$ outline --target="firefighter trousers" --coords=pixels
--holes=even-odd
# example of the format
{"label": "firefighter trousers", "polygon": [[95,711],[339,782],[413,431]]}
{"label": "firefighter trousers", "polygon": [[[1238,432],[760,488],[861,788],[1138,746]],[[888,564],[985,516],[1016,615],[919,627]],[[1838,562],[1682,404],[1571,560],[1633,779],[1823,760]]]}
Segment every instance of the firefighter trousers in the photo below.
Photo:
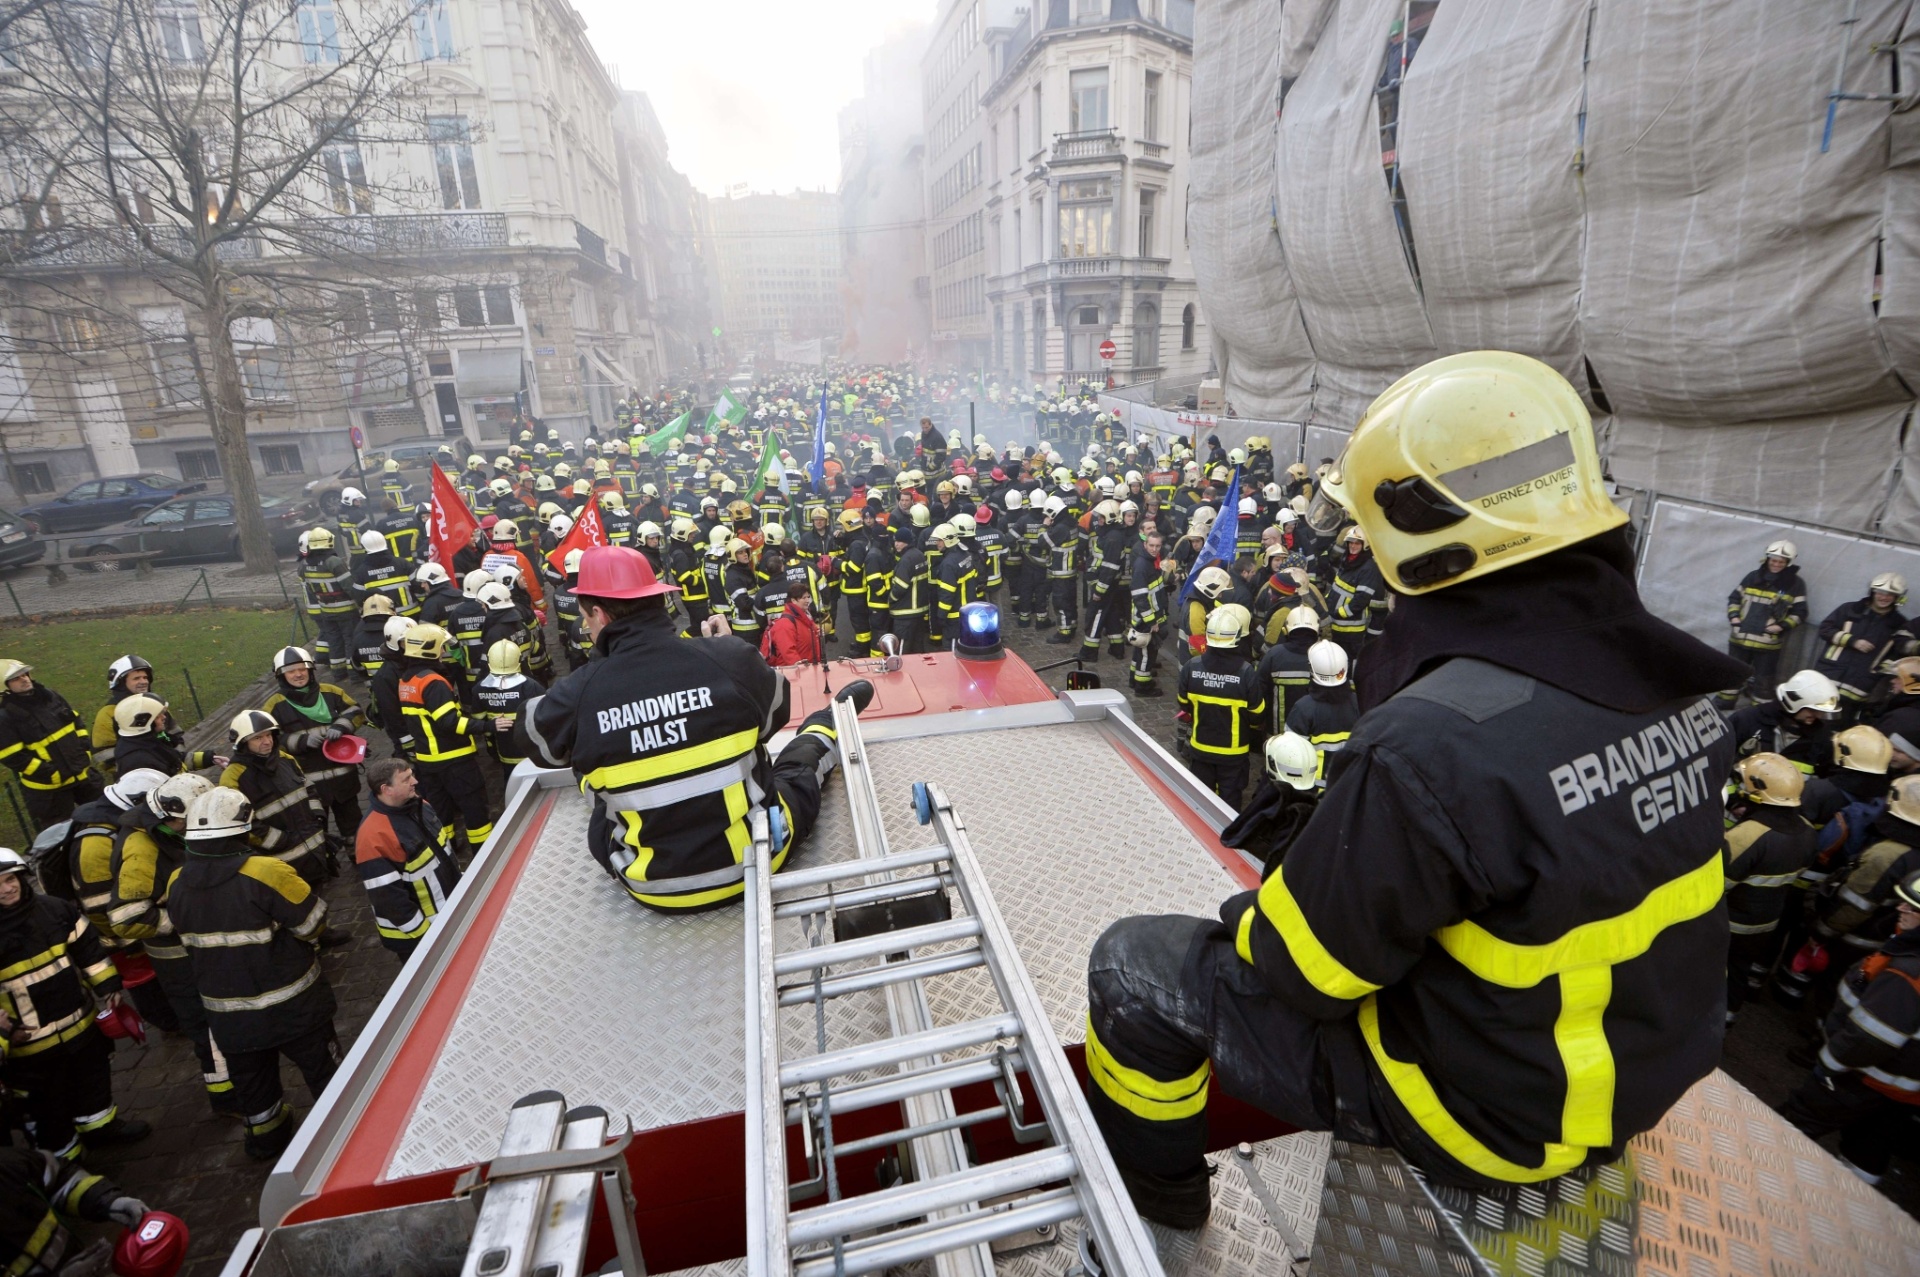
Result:
{"label": "firefighter trousers", "polygon": [[1146,643],[1142,646],[1127,648],[1131,683],[1136,692],[1157,686],[1154,669],[1158,662],[1161,639],[1160,628],[1156,626],[1151,632]]}
{"label": "firefighter trousers", "polygon": [[34,1146],[70,1160],[80,1157],[86,1133],[109,1125],[118,1114],[112,1096],[111,1071],[112,1045],[98,1029],[90,1027],[72,1040],[39,1052],[8,1060],[0,1073],[31,1124]]}
{"label": "firefighter trousers", "polygon": [[1116,656],[1122,655],[1131,599],[1115,587],[1102,592],[1095,592],[1089,598],[1087,627],[1082,644],[1082,655],[1088,659],[1097,659],[1102,641],[1106,641],[1111,653]]}
{"label": "firefighter trousers", "polygon": [[1215,920],[1177,915],[1127,917],[1110,926],[1091,949],[1088,971],[1089,1022],[1086,1051],[1091,1108],[1113,1155],[1125,1167],[1173,1178],[1191,1173],[1202,1163],[1208,1143],[1206,1107],[1210,1083],[1301,1130],[1334,1130],[1336,1106],[1322,1023],[1283,1005],[1266,992],[1255,970],[1235,955],[1231,933]]}
{"label": "firefighter trousers", "polygon": [[337,1069],[341,1055],[335,1030],[330,1023],[273,1047],[234,1053],[226,1058],[233,1082],[235,1105],[245,1121],[248,1152],[259,1154],[275,1153],[285,1148],[293,1133],[293,1108],[285,1101],[279,1062],[283,1055],[298,1068],[313,1098],[316,1102]]}
{"label": "firefighter trousers", "polygon": [[1727,1011],[1729,1016],[1739,1011],[1747,997],[1759,995],[1770,973],[1782,939],[1781,932],[1777,929],[1757,934],[1736,934],[1731,937],[1728,960],[1727,997]]}
{"label": "firefighter trousers", "polygon": [[443,762],[414,764],[419,792],[447,825],[463,824],[470,852],[477,850],[491,832],[492,824],[485,781],[475,754]]}
{"label": "firefighter trousers", "polygon": [[1048,577],[1051,619],[1056,626],[1058,635],[1070,638],[1078,628],[1078,605],[1079,581],[1072,577]]}
{"label": "firefighter trousers", "polygon": [[55,789],[42,789],[21,785],[27,812],[37,831],[42,831],[53,824],[67,819],[78,805],[99,799],[103,795],[99,781],[89,778]]}
{"label": "firefighter trousers", "polygon": [[164,957],[150,954],[156,980],[178,1019],[179,1031],[189,1035],[210,1103],[216,1113],[234,1113],[238,1106],[227,1061],[212,1040],[208,1022],[192,971],[191,960],[182,948],[180,957]]}
{"label": "firefighter trousers", "polygon": [[312,615],[317,631],[314,653],[317,664],[329,667],[336,672],[342,672],[349,668],[356,643],[357,616],[351,612],[322,612]]}
{"label": "firefighter trousers", "polygon": [[1862,1171],[1877,1176],[1886,1173],[1894,1147],[1908,1126],[1902,1119],[1911,1116],[1913,1109],[1865,1085],[1857,1073],[1833,1074],[1818,1068],[1778,1110],[1779,1115],[1814,1141],[1839,1130],[1842,1157]]}
{"label": "firefighter trousers", "polygon": [[924,613],[910,614],[893,613],[891,619],[891,631],[900,641],[902,654],[922,654],[930,651],[930,635],[928,614]]}
{"label": "firefighter trousers", "polygon": [[1185,751],[1183,761],[1190,772],[1238,813],[1241,807],[1250,773],[1250,753],[1245,752],[1235,755],[1210,755],[1189,749]]}
{"label": "firefighter trousers", "polygon": [[1782,649],[1760,649],[1729,642],[1727,650],[1729,655],[1750,667],[1751,674],[1743,687],[1718,694],[1716,699],[1721,709],[1730,710],[1737,705],[1743,692],[1754,702],[1770,701],[1774,698]]}

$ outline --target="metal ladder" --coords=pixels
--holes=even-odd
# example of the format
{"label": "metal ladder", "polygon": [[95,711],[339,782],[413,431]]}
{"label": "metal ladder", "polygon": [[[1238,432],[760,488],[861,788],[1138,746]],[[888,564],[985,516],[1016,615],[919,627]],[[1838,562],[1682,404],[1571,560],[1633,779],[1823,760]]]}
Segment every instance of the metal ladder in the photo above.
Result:
{"label": "metal ladder", "polygon": [[[1129,1199],[957,816],[937,784],[914,785],[917,815],[936,835],[933,845],[903,853],[889,851],[856,714],[849,704],[834,703],[834,717],[859,859],[772,875],[769,869],[777,819],[754,813],[746,895],[746,1051],[747,1271],[751,1277],[847,1277],[929,1259],[939,1277],[986,1277],[995,1271],[991,1243],[1081,1218],[1081,1257],[1088,1271],[1127,1277],[1162,1277],[1157,1253]],[[934,1024],[923,982],[977,968],[985,969],[998,995],[1001,1012],[956,1024]],[[826,1005],[835,998],[873,990],[886,996],[890,1035],[828,1050]],[[846,1196],[839,1182],[837,1158],[904,1144],[912,1179],[865,1195]],[[963,1129],[1003,1118],[1019,1143],[1052,1143],[1006,1160],[971,1165]],[[849,1140],[836,1139],[836,1116],[898,1104],[907,1124],[884,1134]],[[779,1010],[800,1007],[813,1011],[816,1054],[782,1060]],[[953,1089],[991,1083],[998,1102],[982,1110],[957,1112]],[[798,1124],[808,1174],[790,1189],[786,1128]],[[797,918],[809,944],[793,951],[776,952],[775,921]],[[1024,1069],[1041,1113],[1029,1122],[1018,1069]],[[790,1206],[825,1189],[825,1203],[800,1209]],[[960,917],[944,906],[950,888],[965,908]],[[872,926],[875,908],[906,915]]]}

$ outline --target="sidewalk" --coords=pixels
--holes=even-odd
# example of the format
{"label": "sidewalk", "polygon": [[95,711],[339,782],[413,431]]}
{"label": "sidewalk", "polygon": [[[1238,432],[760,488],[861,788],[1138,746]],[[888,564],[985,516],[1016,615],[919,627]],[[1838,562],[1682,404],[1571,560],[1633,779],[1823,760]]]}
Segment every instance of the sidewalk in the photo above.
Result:
{"label": "sidewalk", "polygon": [[243,566],[229,561],[216,563],[155,567],[146,578],[131,570],[84,572],[63,564],[68,579],[61,585],[49,585],[44,564],[32,564],[0,576],[0,619],[18,619],[87,612],[107,608],[181,603],[189,598],[202,602],[290,604],[298,595],[297,571],[291,562],[280,563],[280,576],[242,576]]}

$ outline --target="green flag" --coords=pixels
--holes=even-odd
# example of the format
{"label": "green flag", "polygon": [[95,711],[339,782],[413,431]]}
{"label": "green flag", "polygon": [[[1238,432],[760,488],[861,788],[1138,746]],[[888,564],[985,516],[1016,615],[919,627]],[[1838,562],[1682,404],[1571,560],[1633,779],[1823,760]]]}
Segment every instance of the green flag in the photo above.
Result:
{"label": "green flag", "polygon": [[730,391],[723,390],[718,400],[710,411],[705,432],[714,434],[722,424],[737,426],[745,420],[748,414],[747,408],[734,399]]}
{"label": "green flag", "polygon": [[678,444],[683,440],[688,432],[691,414],[690,410],[681,414],[665,427],[645,437],[642,443],[651,455],[657,456]]}
{"label": "green flag", "polygon": [[769,486],[778,486],[775,478],[778,471],[778,451],[774,437],[769,435],[763,447],[762,454],[748,489],[748,500],[757,502]]}

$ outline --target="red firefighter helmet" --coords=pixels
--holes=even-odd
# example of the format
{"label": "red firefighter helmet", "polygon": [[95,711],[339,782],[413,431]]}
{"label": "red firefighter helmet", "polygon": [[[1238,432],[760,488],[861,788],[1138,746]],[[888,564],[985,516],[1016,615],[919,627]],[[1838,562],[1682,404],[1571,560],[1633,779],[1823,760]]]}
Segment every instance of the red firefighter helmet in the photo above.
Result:
{"label": "red firefighter helmet", "polygon": [[130,1003],[124,1001],[112,1006],[104,1006],[96,1013],[95,1020],[96,1026],[108,1040],[130,1039],[143,1046],[146,1041],[145,1027],[138,1013]]}
{"label": "red firefighter helmet", "polygon": [[677,592],[679,586],[658,580],[646,555],[627,547],[611,546],[593,546],[582,553],[575,591],[577,595],[621,599],[640,599]]}
{"label": "red firefighter helmet", "polygon": [[133,1227],[123,1234],[115,1248],[112,1262],[113,1272],[121,1277],[175,1277],[184,1263],[190,1238],[188,1227],[182,1219],[167,1212],[150,1210]]}
{"label": "red firefighter helmet", "polygon": [[339,765],[350,766],[358,764],[365,760],[368,750],[368,741],[359,735],[347,734],[333,740],[325,742],[321,748],[321,752],[326,759]]}

